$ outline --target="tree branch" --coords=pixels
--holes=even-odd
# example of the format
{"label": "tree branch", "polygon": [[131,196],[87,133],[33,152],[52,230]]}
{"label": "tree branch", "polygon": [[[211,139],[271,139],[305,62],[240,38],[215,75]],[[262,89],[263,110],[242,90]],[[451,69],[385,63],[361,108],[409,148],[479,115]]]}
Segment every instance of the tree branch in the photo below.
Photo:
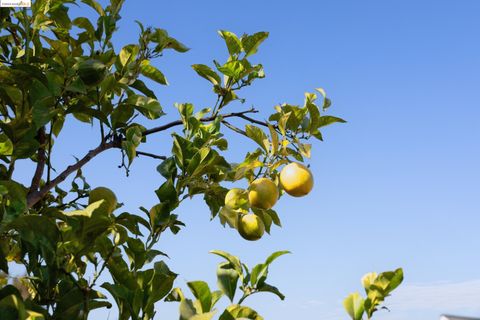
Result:
{"label": "tree branch", "polygon": [[164,160],[168,158],[165,156],[158,155],[150,153],[139,151],[137,151],[136,154],[138,156],[144,156],[156,159]]}
{"label": "tree branch", "polygon": [[[69,166],[53,180],[48,183],[39,190],[31,190],[27,197],[27,204],[29,208],[33,207],[40,200],[52,189],[62,182],[71,174],[81,168],[93,158],[104,151],[114,148],[121,148],[121,141],[115,137],[114,141],[106,143],[103,139],[98,147],[89,151],[84,157],[74,164]],[[222,117],[222,119],[235,117],[239,117],[254,123],[268,127],[267,123],[256,120],[245,115],[245,114],[258,113],[258,110],[251,108],[249,110],[201,118],[200,122],[209,122],[214,120],[218,117]],[[163,131],[182,124],[182,120],[177,120],[167,124],[147,130],[143,132],[144,136]],[[137,155],[141,155],[164,160],[166,157],[143,152],[137,152]],[[38,175],[41,179],[41,174]]]}
{"label": "tree branch", "polygon": [[33,207],[44,196],[53,188],[63,181],[72,173],[76,171],[82,167],[97,155],[106,150],[113,148],[118,145],[118,141],[112,141],[114,142],[104,143],[103,142],[96,148],[91,150],[80,160],[76,163],[67,167],[67,168],[54,179],[37,191],[31,192],[27,197],[27,204],[29,208]]}
{"label": "tree branch", "polygon": [[[256,120],[249,117],[245,116],[245,114],[254,113],[258,113],[258,110],[257,110],[253,108],[248,110],[240,112],[236,112],[222,115],[213,116],[202,118],[199,120],[202,122],[209,122],[214,120],[218,117],[220,116],[225,119],[225,118],[238,117],[243,118],[248,120],[249,119],[254,120],[257,124]],[[184,123],[180,120],[176,120],[167,124],[147,130],[143,132],[143,135],[146,136],[155,133],[159,132],[164,131],[175,126],[181,125]],[[269,126],[265,123],[262,123],[266,126]]]}
{"label": "tree branch", "polygon": [[233,131],[243,135],[246,136],[247,136],[246,132],[224,120],[222,122],[225,126]]}
{"label": "tree branch", "polygon": [[45,140],[46,138],[45,133],[46,135],[44,126],[38,131],[38,135],[37,137],[38,141],[40,144],[40,148],[38,149],[37,158],[37,166],[33,177],[31,183],[29,194],[33,193],[37,191],[40,184],[41,178],[42,178],[46,162],[45,149]]}
{"label": "tree branch", "polygon": [[[268,126],[267,122],[260,121],[250,117],[243,115],[245,114],[241,114],[236,117],[239,117],[253,123],[264,126],[264,127],[268,127]],[[274,127],[275,129],[275,126]]]}

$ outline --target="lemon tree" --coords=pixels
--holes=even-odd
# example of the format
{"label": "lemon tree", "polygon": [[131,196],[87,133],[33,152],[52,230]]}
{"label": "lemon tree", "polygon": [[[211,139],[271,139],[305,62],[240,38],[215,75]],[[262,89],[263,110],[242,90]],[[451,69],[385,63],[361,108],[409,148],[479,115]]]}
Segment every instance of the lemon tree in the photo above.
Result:
{"label": "lemon tree", "polygon": [[[283,195],[304,196],[313,188],[313,177],[306,163],[311,154],[312,140],[322,140],[322,127],[346,121],[326,113],[332,102],[320,87],[306,94],[303,103],[273,105],[269,118],[260,117],[255,108],[245,108],[242,89],[265,77],[263,66],[250,60],[268,36],[267,32],[239,35],[223,30],[218,33],[225,43],[229,58],[209,64],[194,64],[191,71],[209,82],[213,93],[210,104],[196,106],[187,100],[176,104],[177,119],[167,121],[160,101],[151,87],[152,83],[167,85],[167,78],[154,61],[168,50],[183,53],[189,49],[165,30],[138,22],[138,40],[133,43],[113,43],[112,38],[117,31],[123,0],[109,0],[104,7],[95,0],[35,0],[30,9],[0,8],[0,314],[2,319],[88,319],[93,309],[117,307],[120,319],[151,319],[158,316],[155,306],[162,301],[179,303],[180,319],[262,319],[260,313],[243,304],[245,299],[256,293],[269,292],[283,299],[283,293],[267,282],[269,265],[286,251],[278,251],[250,270],[238,257],[222,251],[211,251],[224,259],[217,268],[217,289],[213,290],[203,280],[186,283],[195,299],[190,298],[174,285],[178,275],[169,268],[156,244],[163,233],[176,234],[185,229],[177,210],[183,202],[193,197],[202,197],[214,220],[238,233],[238,241],[258,240],[270,233],[273,225],[281,226],[281,214],[274,211],[277,201],[296,201]],[[147,156],[158,161],[158,188],[150,191],[158,197],[157,203],[146,203],[133,213],[121,209],[121,201],[109,188],[115,181],[105,181],[99,186],[91,186],[81,169],[108,150],[116,150],[120,166],[128,176],[130,168]],[[64,127],[76,121],[90,124],[99,129],[90,151],[56,169],[51,165],[57,151],[55,142],[64,139]],[[227,129],[257,145],[244,155],[228,159],[226,151],[231,147],[224,134]],[[143,151],[151,136],[164,134],[171,129],[171,153],[154,154]],[[381,296],[373,294],[362,304],[368,315],[382,302]],[[20,164],[29,164],[32,174],[29,180],[18,180],[17,169]],[[72,5],[93,12],[92,18],[70,14]],[[215,305],[223,297],[231,302],[225,310],[216,310]],[[384,284],[383,277],[369,287],[369,294]],[[25,275],[11,277],[14,266],[23,268]],[[236,301],[236,292],[243,292]]]}

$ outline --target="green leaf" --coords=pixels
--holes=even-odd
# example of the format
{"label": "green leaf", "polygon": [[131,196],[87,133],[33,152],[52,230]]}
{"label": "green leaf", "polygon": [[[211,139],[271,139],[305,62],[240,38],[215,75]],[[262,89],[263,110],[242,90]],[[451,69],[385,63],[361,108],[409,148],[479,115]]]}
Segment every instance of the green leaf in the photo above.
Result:
{"label": "green leaf", "polygon": [[[56,224],[49,218],[45,216],[31,215],[26,215],[19,217],[10,224],[9,228],[15,229],[20,235],[22,239],[38,249],[46,249],[53,253],[56,249],[57,242],[59,239],[60,234]],[[35,225],[35,229],[31,227]]]}
{"label": "green leaf", "polygon": [[226,76],[230,77],[237,81],[238,80],[244,75],[246,69],[243,63],[239,61],[235,60],[234,61],[230,61],[221,66],[216,68]]}
{"label": "green leaf", "polygon": [[196,298],[200,301],[202,309],[202,313],[205,313],[210,311],[212,306],[212,294],[209,287],[207,283],[203,281],[194,281],[190,282],[187,282],[187,284],[190,289],[195,297]]}
{"label": "green leaf", "polygon": [[168,83],[163,73],[155,67],[151,65],[149,60],[143,60],[140,65],[140,70],[141,74],[149,78],[154,81],[163,85],[168,85]]}
{"label": "green leaf", "polygon": [[215,305],[220,299],[223,295],[223,292],[221,290],[217,290],[212,292],[212,298],[211,307],[215,306]]}
{"label": "green leaf", "polygon": [[213,70],[208,66],[203,64],[196,64],[192,65],[192,67],[197,73],[200,76],[206,79],[215,85],[219,85],[221,84],[221,80],[219,75]]}
{"label": "green leaf", "polygon": [[195,315],[188,320],[211,320],[215,314],[216,312],[217,311],[213,311],[211,312]]}
{"label": "green leaf", "polygon": [[347,122],[343,119],[337,117],[331,116],[321,116],[318,121],[318,126],[319,128],[322,127],[335,123],[345,123]]}
{"label": "green leaf", "polygon": [[95,210],[98,209],[105,200],[101,200],[94,202],[89,205],[84,209],[82,210],[78,210],[67,212],[61,212],[66,216],[72,217],[75,216],[81,216],[90,218]]}
{"label": "green leaf", "polygon": [[345,309],[352,319],[353,320],[361,320],[364,312],[364,300],[360,295],[358,292],[350,294],[344,301],[343,304]]}
{"label": "green leaf", "polygon": [[169,37],[166,44],[165,48],[169,48],[182,53],[189,51],[189,48],[184,45],[184,44],[173,38]]}
{"label": "green leaf", "polygon": [[182,299],[180,303],[179,310],[180,316],[180,320],[188,320],[192,318],[197,312],[193,304],[192,300],[188,299]]}
{"label": "green leaf", "polygon": [[40,147],[40,143],[35,139],[27,137],[25,137],[25,138],[16,143],[15,144],[13,148],[13,156],[18,159],[25,159],[29,158],[35,154]]}
{"label": "green leaf", "polygon": [[242,44],[239,38],[233,33],[228,31],[223,30],[219,30],[221,31],[218,31],[219,35],[224,39],[228,49],[230,55],[235,55],[240,53],[242,48]]}
{"label": "green leaf", "polygon": [[274,127],[270,124],[268,124],[268,127],[270,132],[271,140],[272,138],[271,145],[272,147],[270,153],[272,155],[276,155],[278,151],[279,139],[278,135]]}
{"label": "green leaf", "polygon": [[269,216],[270,214],[270,218],[271,217],[274,224],[280,227],[282,226],[281,223],[280,219],[278,215],[275,210],[270,209],[266,211]]}
{"label": "green leaf", "polygon": [[242,37],[241,41],[242,45],[247,57],[256,53],[258,49],[258,48],[263,41],[268,38],[269,34],[268,32],[258,32],[254,34],[249,36],[247,35]]}
{"label": "green leaf", "polygon": [[217,270],[217,284],[220,290],[233,302],[236,290],[239,277],[239,273],[231,263],[227,262],[222,262],[224,263],[219,264]]}
{"label": "green leaf", "polygon": [[368,294],[368,290],[378,276],[379,275],[375,272],[371,272],[364,275],[361,280],[363,286],[366,290]]}
{"label": "green leaf", "polygon": [[136,59],[140,49],[139,46],[135,45],[128,45],[124,47],[123,47],[120,52],[118,56],[121,65],[124,67]]}
{"label": "green leaf", "polygon": [[253,140],[266,152],[268,152],[270,147],[270,143],[268,138],[264,132],[264,131],[257,127],[252,125],[247,125],[245,126],[246,130],[246,135]]}
{"label": "green leaf", "polygon": [[243,274],[242,273],[242,270],[241,263],[238,257],[232,255],[224,251],[218,250],[213,250],[209,252],[224,258],[229,262],[230,262],[239,275]]}
{"label": "green leaf", "polygon": [[136,107],[136,109],[140,111],[143,115],[150,119],[156,119],[165,114],[158,100],[144,96],[133,94],[128,97],[127,102],[128,103]]}
{"label": "green leaf", "polygon": [[[8,223],[12,221],[15,221],[17,217],[26,212],[27,208],[27,204],[26,200],[27,194],[27,189],[22,185],[13,181],[0,181],[0,188],[3,190],[1,199],[1,203],[5,208],[5,212],[3,218],[3,223]],[[0,216],[1,218],[1,211]]]}
{"label": "green leaf", "polygon": [[136,81],[130,85],[130,87],[135,89],[146,95],[146,96],[150,98],[157,99],[157,98],[153,91],[148,88],[144,82],[138,79]]}
{"label": "green leaf", "polygon": [[170,157],[166,159],[157,167],[157,171],[165,178],[168,179],[173,178],[175,177],[177,173],[177,169],[175,161],[173,157]]}
{"label": "green leaf", "polygon": [[173,286],[174,281],[178,274],[173,273],[163,261],[161,261],[154,264],[154,275],[149,288],[149,299],[148,303],[152,305],[156,302],[165,297],[171,290]]}
{"label": "green leaf", "polygon": [[252,269],[250,281],[253,286],[260,285],[265,279],[268,272],[269,265],[279,257],[283,255],[288,254],[291,252],[289,251],[278,251],[273,253],[266,259],[266,261],[262,264],[258,264]]}
{"label": "green leaf", "polygon": [[100,16],[104,16],[105,14],[105,13],[102,7],[97,1],[93,0],[80,0],[84,3],[88,5],[94,9]]}
{"label": "green leaf", "polygon": [[259,287],[258,285],[256,289],[261,292],[268,292],[272,293],[276,295],[282,300],[286,299],[285,298],[285,297],[279,290],[279,289],[266,283],[262,283]]}
{"label": "green leaf", "polygon": [[86,30],[89,35],[93,36],[95,32],[95,29],[91,23],[90,20],[84,17],[76,17],[72,22],[72,24],[78,27]]}
{"label": "green leaf", "polygon": [[233,320],[238,319],[259,320],[263,320],[263,317],[262,317],[254,310],[250,308],[245,306],[235,305],[230,305],[222,314],[219,319],[220,320]]}
{"label": "green leaf", "polygon": [[0,155],[3,156],[8,156],[12,155],[13,151],[13,144],[9,138],[8,137],[8,136],[2,133],[1,135],[0,133]]}
{"label": "green leaf", "polygon": [[292,252],[284,250],[282,251],[278,251],[271,254],[266,260],[264,264],[268,266],[269,265],[279,257],[286,254],[290,254]]}
{"label": "green leaf", "polygon": [[158,197],[161,202],[170,202],[172,203],[177,201],[178,199],[178,195],[174,185],[172,179],[169,179],[161,185],[160,188],[155,191]]}
{"label": "green leaf", "polygon": [[132,142],[128,141],[122,141],[121,144],[122,148],[125,152],[129,161],[129,164],[130,166],[136,156],[136,147]]}

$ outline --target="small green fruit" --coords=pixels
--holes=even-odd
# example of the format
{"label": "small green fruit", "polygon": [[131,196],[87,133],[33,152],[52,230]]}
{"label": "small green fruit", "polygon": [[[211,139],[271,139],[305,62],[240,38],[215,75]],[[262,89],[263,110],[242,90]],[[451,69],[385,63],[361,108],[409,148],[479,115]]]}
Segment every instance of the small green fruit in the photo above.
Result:
{"label": "small green fruit", "polygon": [[253,214],[246,214],[239,217],[238,224],[238,231],[241,236],[245,239],[251,241],[255,241],[260,239],[263,235],[265,231],[265,226],[263,222],[257,215]]}
{"label": "small green fruit", "polygon": [[117,199],[114,193],[109,189],[105,187],[97,187],[90,192],[89,197],[89,204],[102,200],[104,200],[103,202],[97,210],[102,210],[110,214],[116,209],[117,205]]}
{"label": "small green fruit", "polygon": [[245,194],[245,190],[240,188],[233,188],[228,191],[228,192],[225,197],[225,205],[228,209],[235,210],[245,206],[247,202],[247,198]]}
{"label": "small green fruit", "polygon": [[106,70],[106,66],[100,61],[94,59],[90,59],[79,63],[78,68],[78,74],[81,80],[88,86],[95,86],[101,83],[105,76]]}

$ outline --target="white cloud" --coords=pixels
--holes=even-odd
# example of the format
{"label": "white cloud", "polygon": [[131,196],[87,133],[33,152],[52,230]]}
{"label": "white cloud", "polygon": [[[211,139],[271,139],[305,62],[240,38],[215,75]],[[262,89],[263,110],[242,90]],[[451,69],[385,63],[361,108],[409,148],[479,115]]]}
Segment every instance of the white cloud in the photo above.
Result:
{"label": "white cloud", "polygon": [[480,280],[474,280],[454,283],[450,282],[445,282],[425,284],[406,284],[402,285],[388,298],[387,305],[393,309],[401,311],[424,309],[439,310],[458,310],[473,309],[480,310]]}
{"label": "white cloud", "polygon": [[[389,308],[391,312],[381,310],[373,317],[380,320],[439,320],[440,314],[454,314],[475,317],[480,317],[480,278],[475,280],[460,282],[447,282],[425,283],[420,284],[404,283],[387,298],[385,305]],[[343,304],[338,301],[334,304],[330,304],[323,300],[318,300],[312,299],[301,304],[302,309],[309,309],[315,312],[318,320],[331,320],[348,319],[348,316],[341,306]]]}

